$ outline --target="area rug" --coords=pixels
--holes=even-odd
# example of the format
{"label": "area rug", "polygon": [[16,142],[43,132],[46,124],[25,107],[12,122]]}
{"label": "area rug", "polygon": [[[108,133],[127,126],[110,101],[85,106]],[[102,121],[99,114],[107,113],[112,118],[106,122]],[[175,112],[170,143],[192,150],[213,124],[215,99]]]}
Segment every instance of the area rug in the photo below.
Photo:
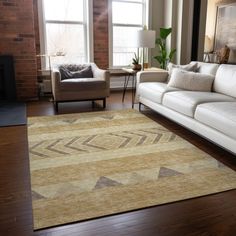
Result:
{"label": "area rug", "polygon": [[33,205],[34,229],[38,229],[104,216],[171,202],[212,194],[236,188],[236,172],[227,167],[188,142],[137,111],[131,110],[97,112],[28,118],[28,131]]}

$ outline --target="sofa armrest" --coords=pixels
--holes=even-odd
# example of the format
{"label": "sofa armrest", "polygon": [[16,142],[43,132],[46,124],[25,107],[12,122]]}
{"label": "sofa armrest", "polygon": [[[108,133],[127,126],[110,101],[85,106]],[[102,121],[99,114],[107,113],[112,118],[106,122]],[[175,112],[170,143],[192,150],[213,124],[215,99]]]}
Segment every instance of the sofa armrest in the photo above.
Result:
{"label": "sofa armrest", "polygon": [[153,70],[141,71],[137,73],[136,84],[136,91],[135,102],[138,102],[139,100],[140,93],[139,92],[139,85],[140,83],[149,82],[167,82],[168,75],[168,71],[161,69],[157,69]]}
{"label": "sofa armrest", "polygon": [[166,82],[168,77],[168,71],[160,69],[151,71],[141,71],[137,73],[137,84],[145,82]]}

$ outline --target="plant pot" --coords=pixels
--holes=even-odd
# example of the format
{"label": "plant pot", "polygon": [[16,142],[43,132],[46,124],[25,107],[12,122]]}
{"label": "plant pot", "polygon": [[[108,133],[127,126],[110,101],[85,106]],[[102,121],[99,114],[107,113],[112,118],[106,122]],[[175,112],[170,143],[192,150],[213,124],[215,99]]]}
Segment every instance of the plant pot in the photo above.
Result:
{"label": "plant pot", "polygon": [[133,68],[131,69],[136,70],[138,71],[141,70],[142,67],[141,64],[133,64]]}
{"label": "plant pot", "polygon": [[144,63],[144,69],[146,69],[150,66],[149,65],[148,63]]}

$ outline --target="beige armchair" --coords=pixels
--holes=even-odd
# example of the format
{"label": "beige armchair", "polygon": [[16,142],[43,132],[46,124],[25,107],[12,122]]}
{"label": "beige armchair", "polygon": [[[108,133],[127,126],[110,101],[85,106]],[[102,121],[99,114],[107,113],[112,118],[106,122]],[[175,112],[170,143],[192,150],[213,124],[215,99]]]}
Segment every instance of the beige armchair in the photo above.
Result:
{"label": "beige armchair", "polygon": [[[53,68],[52,73],[52,90],[56,111],[58,111],[58,103],[66,102],[79,101],[90,101],[91,99],[93,105],[95,100],[103,100],[103,108],[107,107],[106,106],[106,97],[108,97],[110,93],[110,78],[109,71],[105,70],[99,69],[96,64],[92,63],[81,65],[74,64],[72,65],[70,64],[66,64],[60,65],[56,68]],[[89,73],[87,70],[85,78],[83,78],[84,72],[89,66]]]}

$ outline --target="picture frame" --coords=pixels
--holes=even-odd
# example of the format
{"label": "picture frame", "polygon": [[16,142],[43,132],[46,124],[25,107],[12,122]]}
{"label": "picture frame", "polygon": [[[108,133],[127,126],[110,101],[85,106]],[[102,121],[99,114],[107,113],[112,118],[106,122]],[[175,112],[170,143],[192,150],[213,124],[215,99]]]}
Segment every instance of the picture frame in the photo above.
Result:
{"label": "picture frame", "polygon": [[217,14],[215,32],[214,51],[218,51],[226,45],[231,49],[235,50],[236,48],[236,3],[232,3],[228,4],[220,5],[217,8]]}

